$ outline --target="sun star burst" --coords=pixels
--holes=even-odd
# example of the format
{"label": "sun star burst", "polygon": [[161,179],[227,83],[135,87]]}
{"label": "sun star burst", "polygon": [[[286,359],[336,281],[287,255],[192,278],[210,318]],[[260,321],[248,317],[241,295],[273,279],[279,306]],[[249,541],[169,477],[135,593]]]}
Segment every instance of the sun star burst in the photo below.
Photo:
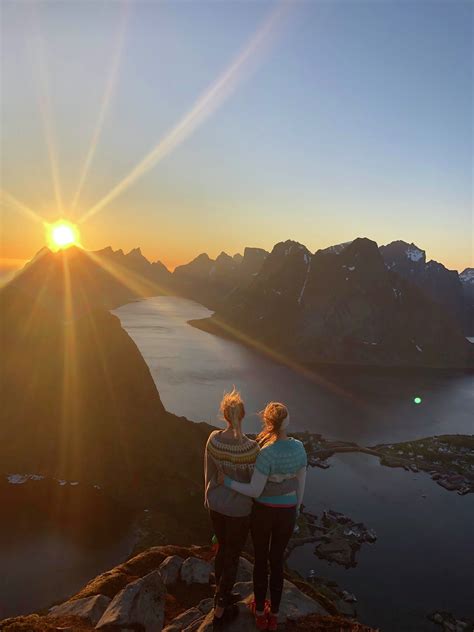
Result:
{"label": "sun star burst", "polygon": [[75,245],[79,245],[79,231],[76,225],[64,219],[60,219],[54,223],[45,225],[48,246],[51,250],[56,251],[68,248]]}

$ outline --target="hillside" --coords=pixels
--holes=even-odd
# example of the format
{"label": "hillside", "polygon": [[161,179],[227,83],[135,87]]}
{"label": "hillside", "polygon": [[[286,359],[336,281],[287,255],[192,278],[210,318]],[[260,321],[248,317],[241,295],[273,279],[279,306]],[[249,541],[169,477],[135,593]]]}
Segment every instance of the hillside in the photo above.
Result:
{"label": "hillside", "polygon": [[[69,261],[63,252],[31,264],[31,269],[22,279],[21,289],[11,283],[0,292],[2,362],[0,366],[0,474],[22,473],[75,481],[99,486],[105,493],[132,508],[159,508],[175,517],[176,521],[193,516],[197,530],[205,521],[201,496],[202,488],[201,455],[211,427],[179,418],[165,410],[149,370],[134,342],[122,328],[117,318],[95,303],[96,284],[86,285],[87,275],[74,260],[75,272],[67,278],[61,274]],[[34,269],[47,263],[47,269]],[[179,448],[180,460],[175,458]]]}
{"label": "hillside", "polygon": [[474,350],[465,338],[460,324],[451,313],[416,285],[387,267],[376,243],[367,239],[357,239],[336,249],[327,249],[311,254],[305,246],[291,241],[277,244],[249,285],[233,292],[210,319],[191,323],[205,330],[232,336],[255,345],[275,351],[303,364],[356,365],[394,367],[474,368]]}

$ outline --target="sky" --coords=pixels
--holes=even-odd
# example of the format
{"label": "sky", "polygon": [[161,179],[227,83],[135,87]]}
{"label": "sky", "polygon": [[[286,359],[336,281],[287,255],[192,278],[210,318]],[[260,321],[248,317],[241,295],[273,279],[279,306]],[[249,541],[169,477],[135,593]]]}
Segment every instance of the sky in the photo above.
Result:
{"label": "sky", "polygon": [[8,269],[33,256],[45,243],[44,224],[65,217],[80,223],[81,243],[86,249],[140,247],[147,257],[174,267],[205,251],[214,258],[219,252],[240,253],[246,245],[271,249],[276,242],[293,238],[313,250],[364,236],[383,244],[398,239],[416,243],[428,256],[458,270],[473,265],[473,3],[459,0],[410,1],[344,0],[301,2],[116,1],[20,2],[2,0],[1,123],[1,265]]}

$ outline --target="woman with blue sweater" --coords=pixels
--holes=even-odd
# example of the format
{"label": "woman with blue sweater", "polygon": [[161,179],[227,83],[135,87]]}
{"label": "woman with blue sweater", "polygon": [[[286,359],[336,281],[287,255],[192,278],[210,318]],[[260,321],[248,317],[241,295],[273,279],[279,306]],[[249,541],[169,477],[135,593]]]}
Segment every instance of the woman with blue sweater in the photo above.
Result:
{"label": "woman with blue sweater", "polygon": [[[257,630],[277,630],[279,609],[283,586],[284,553],[295,526],[296,520],[303,497],[306,477],[307,459],[305,448],[300,441],[287,436],[287,429],[289,422],[289,414],[285,405],[277,402],[270,402],[261,413],[264,428],[257,438],[260,448],[250,483],[237,481],[221,474],[218,480],[228,488],[241,494],[255,499],[251,519],[251,532],[254,548],[255,563],[253,580],[255,601],[254,607]],[[268,496],[263,493],[268,482],[281,487],[281,494]],[[264,607],[268,586],[268,562],[270,562],[270,609]],[[289,479],[297,479],[296,491],[287,492]]]}

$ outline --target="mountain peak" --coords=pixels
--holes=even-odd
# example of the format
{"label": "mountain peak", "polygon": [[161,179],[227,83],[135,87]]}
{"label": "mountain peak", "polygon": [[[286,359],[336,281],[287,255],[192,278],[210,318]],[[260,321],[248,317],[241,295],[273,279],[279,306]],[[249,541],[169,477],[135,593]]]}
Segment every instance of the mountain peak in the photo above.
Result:
{"label": "mountain peak", "polygon": [[460,281],[464,284],[470,284],[474,285],[474,268],[466,268],[464,271],[459,274]]}
{"label": "mountain peak", "polygon": [[392,263],[399,264],[405,261],[416,263],[420,263],[420,265],[424,265],[426,262],[426,252],[413,243],[409,243],[402,240],[397,240],[379,248],[384,259],[389,266]]}
{"label": "mountain peak", "polygon": [[284,242],[280,242],[276,244],[271,252],[272,256],[278,255],[283,256],[293,256],[299,253],[304,254],[311,255],[310,251],[302,244],[298,242],[291,240],[287,240]]}

